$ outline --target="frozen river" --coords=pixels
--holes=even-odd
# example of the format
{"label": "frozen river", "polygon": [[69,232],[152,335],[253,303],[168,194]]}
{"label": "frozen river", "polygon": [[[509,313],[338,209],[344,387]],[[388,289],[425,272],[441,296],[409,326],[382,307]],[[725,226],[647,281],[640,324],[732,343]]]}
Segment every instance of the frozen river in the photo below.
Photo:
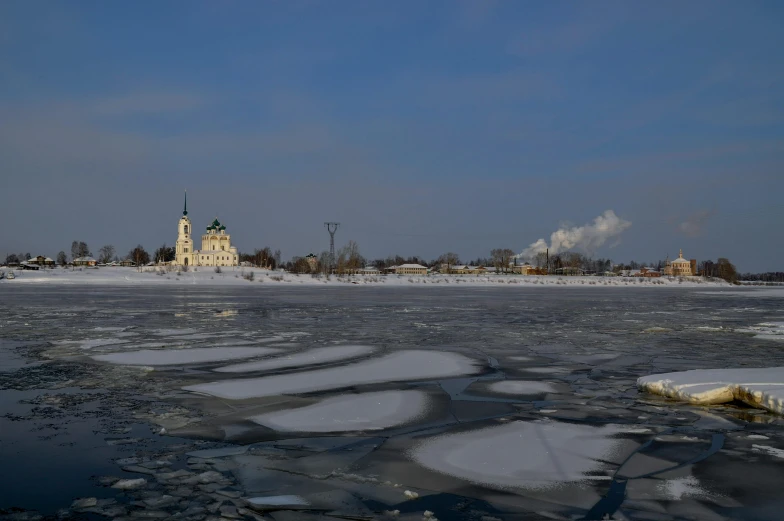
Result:
{"label": "frozen river", "polygon": [[481,520],[506,519],[782,519],[784,475],[784,421],[780,416],[738,404],[704,407],[679,403],[639,392],[634,382],[642,375],[700,368],[784,366],[784,291],[767,289],[544,287],[509,288],[221,287],[11,286],[0,287],[0,519],[38,519],[32,511],[65,519],[315,519],[319,518]]}

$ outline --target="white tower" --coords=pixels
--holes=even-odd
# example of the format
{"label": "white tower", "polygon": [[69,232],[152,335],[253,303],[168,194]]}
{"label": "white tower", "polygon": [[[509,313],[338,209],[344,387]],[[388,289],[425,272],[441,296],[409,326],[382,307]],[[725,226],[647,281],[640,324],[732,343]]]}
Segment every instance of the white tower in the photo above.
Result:
{"label": "white tower", "polygon": [[175,262],[177,265],[186,266],[193,265],[194,254],[193,241],[191,238],[192,230],[191,220],[187,217],[187,190],[185,193],[185,202],[183,214],[178,223],[178,237],[176,243],[176,253]]}

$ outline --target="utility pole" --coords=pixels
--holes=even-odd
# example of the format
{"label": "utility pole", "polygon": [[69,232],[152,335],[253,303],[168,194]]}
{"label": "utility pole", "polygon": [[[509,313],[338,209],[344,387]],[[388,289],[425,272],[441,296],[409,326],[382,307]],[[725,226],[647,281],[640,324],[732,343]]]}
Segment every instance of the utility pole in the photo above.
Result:
{"label": "utility pole", "polygon": [[334,222],[325,222],[324,224],[328,231],[330,235],[330,272],[334,269],[335,265],[335,260],[334,237],[335,233],[340,225],[340,223]]}

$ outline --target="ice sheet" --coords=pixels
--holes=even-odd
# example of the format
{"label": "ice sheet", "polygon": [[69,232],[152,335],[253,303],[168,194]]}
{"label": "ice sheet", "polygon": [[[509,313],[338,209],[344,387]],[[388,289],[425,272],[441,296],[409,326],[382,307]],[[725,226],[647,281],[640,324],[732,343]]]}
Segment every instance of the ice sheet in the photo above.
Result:
{"label": "ice sheet", "polygon": [[641,390],[692,403],[705,404],[717,404],[740,400],[752,406],[784,414],[784,367],[773,367],[769,368],[717,369],[694,370],[646,376],[638,379],[637,384]]}
{"label": "ice sheet", "polygon": [[270,370],[304,366],[353,358],[369,354],[375,351],[374,347],[358,345],[343,345],[318,348],[288,356],[256,362],[231,365],[215,369],[219,372],[245,372]]}
{"label": "ice sheet", "polygon": [[255,357],[280,352],[276,349],[261,347],[216,347],[212,348],[171,349],[161,350],[143,350],[92,356],[95,360],[125,365],[159,366],[198,363]]}
{"label": "ice sheet", "polygon": [[600,427],[543,421],[517,422],[456,434],[440,436],[424,442],[412,451],[411,456],[420,464],[433,470],[479,484],[507,489],[521,488],[544,489],[554,487],[563,482],[571,482],[589,479],[588,473],[601,472],[606,465],[601,461],[621,450],[622,441],[612,438],[623,430],[613,425]]}
{"label": "ice sheet", "polygon": [[784,342],[784,322],[764,322],[751,327],[737,329],[736,332],[747,333],[751,333],[755,335],[755,338],[762,339],[780,341]]}
{"label": "ice sheet", "polygon": [[58,345],[78,345],[79,348],[85,350],[103,346],[124,344],[130,342],[127,340],[122,340],[114,338],[94,338],[96,339],[74,340],[69,340],[54,342]]}
{"label": "ice sheet", "polygon": [[215,382],[184,387],[187,390],[229,399],[239,399],[286,394],[311,392],[379,382],[398,381],[439,378],[465,375],[479,372],[481,368],[477,362],[459,354],[435,351],[410,350],[397,352],[375,360],[365,361],[340,367],[290,374],[238,380]]}
{"label": "ice sheet", "polygon": [[355,395],[345,395],[328,398],[316,404],[291,410],[274,412],[252,417],[252,421],[279,431],[328,432],[379,430],[409,422],[426,412],[428,403],[427,394],[420,391],[408,390],[406,391],[392,391],[374,392]]}
{"label": "ice sheet", "polygon": [[506,381],[495,382],[488,387],[490,391],[504,394],[517,395],[529,395],[558,392],[554,386],[547,382],[519,380],[504,380]]}

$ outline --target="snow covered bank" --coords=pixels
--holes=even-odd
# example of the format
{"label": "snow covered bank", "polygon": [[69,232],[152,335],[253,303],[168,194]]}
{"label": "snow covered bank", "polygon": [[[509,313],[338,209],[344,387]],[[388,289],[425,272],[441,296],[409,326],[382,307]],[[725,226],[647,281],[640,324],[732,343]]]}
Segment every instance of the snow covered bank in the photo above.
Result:
{"label": "snow covered bank", "polygon": [[[729,287],[726,283],[709,281],[696,277],[678,278],[605,277],[494,275],[383,275],[321,276],[303,275],[253,268],[223,268],[220,274],[210,268],[204,267],[182,271],[150,267],[140,271],[134,268],[106,267],[95,269],[72,270],[57,269],[21,272],[12,280],[0,280],[0,284],[93,285],[203,285],[256,287],[262,285],[307,286],[344,285],[395,286],[472,286],[521,287],[552,286],[571,287],[628,287],[651,288],[680,287]],[[765,289],[751,288],[738,288],[737,292],[750,294]]]}
{"label": "snow covered bank", "polygon": [[646,376],[637,379],[637,385],[640,390],[662,395],[674,399],[699,404],[718,404],[739,400],[752,406],[784,415],[784,367],[773,367],[771,368],[694,370]]}

